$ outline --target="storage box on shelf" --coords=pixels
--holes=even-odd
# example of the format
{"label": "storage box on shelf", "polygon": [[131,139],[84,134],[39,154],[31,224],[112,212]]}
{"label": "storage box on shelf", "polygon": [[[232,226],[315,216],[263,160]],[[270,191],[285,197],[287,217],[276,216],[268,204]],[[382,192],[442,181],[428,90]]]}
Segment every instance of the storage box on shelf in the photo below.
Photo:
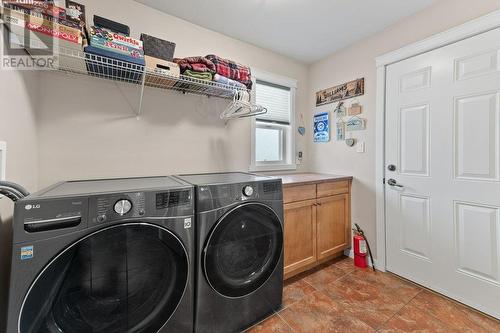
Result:
{"label": "storage box on shelf", "polygon": [[84,40],[80,30],[47,20],[42,17],[29,15],[23,12],[6,8],[0,7],[0,11],[6,27],[17,39],[19,44],[24,47],[28,54],[34,59],[44,57],[56,55],[58,60],[54,63],[55,69],[62,67],[70,67],[82,71],[86,69],[85,62],[81,59],[66,55],[79,54],[83,49],[83,44]]}
{"label": "storage box on shelf", "polygon": [[31,12],[49,16],[59,20],[66,20],[66,9],[44,1],[31,1],[9,0],[2,0],[2,4],[7,7],[11,7],[20,8]]}
{"label": "storage box on shelf", "polygon": [[176,44],[159,38],[142,33],[140,38],[143,43],[144,52],[146,60],[146,65],[149,70],[146,76],[146,85],[154,87],[160,87],[171,88],[175,86],[180,77],[180,69],[179,65],[173,62],[173,58]]}
{"label": "storage box on shelf", "polygon": [[147,70],[146,76],[146,80],[145,84],[151,87],[166,88],[170,88],[174,86],[180,77],[180,70],[179,66],[175,63],[152,57],[146,55],[145,57]]}
{"label": "storage box on shelf", "polygon": [[85,48],[85,56],[88,70],[91,75],[108,77],[117,77],[129,82],[137,83],[141,82],[144,71],[145,62],[144,57],[142,41],[97,27],[90,27],[90,45]]}
{"label": "storage box on shelf", "polygon": [[86,14],[85,5],[79,3],[71,0],[66,0],[66,21],[70,22],[77,26],[81,28],[85,28],[86,26]]}
{"label": "storage box on shelf", "polygon": [[92,26],[90,29],[90,46],[108,51],[117,53],[130,58],[144,60],[144,53],[142,41],[102,28]]}
{"label": "storage box on shelf", "polygon": [[109,79],[137,84],[141,84],[143,75],[145,70],[144,62],[134,62],[124,56],[118,55],[111,52],[90,46],[85,48],[85,59],[87,70],[89,75]]}
{"label": "storage box on shelf", "polygon": [[28,7],[22,5],[12,4],[4,4],[5,8],[26,14],[32,16],[38,17],[48,21],[52,22],[73,28],[81,30],[83,32],[84,25],[82,26],[79,25],[72,20],[68,20],[68,16],[62,18],[54,13],[50,11],[46,11],[37,9],[31,9]]}
{"label": "storage box on shelf", "polygon": [[111,31],[113,31],[126,36],[130,36],[130,29],[127,25],[117,22],[111,20],[97,15],[94,15],[94,25],[98,27],[107,29]]}
{"label": "storage box on shelf", "polygon": [[143,41],[145,55],[151,57],[171,62],[173,61],[176,44],[172,42],[163,40],[146,34],[141,34],[141,41]]}

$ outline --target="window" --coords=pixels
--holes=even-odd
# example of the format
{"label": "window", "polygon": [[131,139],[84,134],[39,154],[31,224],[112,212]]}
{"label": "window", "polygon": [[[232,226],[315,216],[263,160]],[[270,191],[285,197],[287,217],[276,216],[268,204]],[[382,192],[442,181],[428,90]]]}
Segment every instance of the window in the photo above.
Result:
{"label": "window", "polygon": [[296,82],[292,80],[280,77],[270,74],[262,74],[256,74],[255,90],[254,95],[255,103],[264,106],[269,111],[265,114],[257,116],[253,121],[252,132],[252,164],[250,168],[253,171],[278,170],[288,170],[296,168],[295,161],[295,139],[293,130],[295,115],[294,105]]}

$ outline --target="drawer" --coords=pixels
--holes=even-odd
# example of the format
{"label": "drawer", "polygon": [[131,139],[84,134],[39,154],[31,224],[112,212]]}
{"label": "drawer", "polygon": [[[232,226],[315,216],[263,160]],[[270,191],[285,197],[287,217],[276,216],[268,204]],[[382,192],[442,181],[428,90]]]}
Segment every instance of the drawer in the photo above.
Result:
{"label": "drawer", "polygon": [[316,198],[316,184],[310,185],[303,185],[288,187],[284,187],[284,203],[286,203],[309,200]]}
{"label": "drawer", "polygon": [[350,185],[348,180],[344,180],[346,181],[341,181],[322,183],[317,185],[317,196],[318,198],[323,197],[341,194],[349,193],[349,187]]}

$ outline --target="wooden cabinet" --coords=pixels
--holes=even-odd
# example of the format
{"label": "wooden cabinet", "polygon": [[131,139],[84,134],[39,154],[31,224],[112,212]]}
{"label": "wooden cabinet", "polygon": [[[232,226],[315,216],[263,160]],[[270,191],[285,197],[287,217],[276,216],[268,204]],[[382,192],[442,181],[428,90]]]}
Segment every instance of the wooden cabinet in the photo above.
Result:
{"label": "wooden cabinet", "polygon": [[298,202],[285,205],[285,249],[284,253],[285,261],[285,271],[294,271],[299,270],[303,267],[306,267],[315,263],[317,259],[317,238],[316,203],[314,199],[308,201]]}
{"label": "wooden cabinet", "polygon": [[350,245],[350,195],[351,179],[342,181],[322,182],[317,184],[297,185],[285,185],[284,191],[285,213],[285,242],[284,247],[285,269],[285,279],[289,278],[314,267],[325,261],[332,259],[342,254]]}
{"label": "wooden cabinet", "polygon": [[349,208],[349,196],[346,194],[343,194],[334,196],[318,199],[317,214],[316,213],[317,227],[317,250],[318,260],[321,260],[329,258],[341,252],[349,246],[350,233],[348,221]]}

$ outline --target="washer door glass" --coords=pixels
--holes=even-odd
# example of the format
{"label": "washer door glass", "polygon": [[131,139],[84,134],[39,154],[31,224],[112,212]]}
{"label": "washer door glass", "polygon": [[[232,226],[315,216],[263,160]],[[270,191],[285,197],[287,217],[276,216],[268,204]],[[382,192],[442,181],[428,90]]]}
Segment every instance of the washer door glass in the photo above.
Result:
{"label": "washer door glass", "polygon": [[127,224],[109,228],[95,233],[77,242],[58,255],[40,274],[28,293],[21,311],[19,326],[21,333],[49,332],[80,333],[93,333],[156,332],[166,323],[177,307],[183,295],[188,280],[188,259],[185,249],[179,239],[165,229],[147,224]]}
{"label": "washer door glass", "polygon": [[283,243],[283,231],[281,223],[276,214],[266,205],[251,203],[242,205],[237,207],[221,218],[210,234],[204,252],[204,266],[206,278],[211,286],[219,293],[225,296],[233,298],[242,297],[253,292],[262,286],[269,278],[276,268],[281,258]]}

